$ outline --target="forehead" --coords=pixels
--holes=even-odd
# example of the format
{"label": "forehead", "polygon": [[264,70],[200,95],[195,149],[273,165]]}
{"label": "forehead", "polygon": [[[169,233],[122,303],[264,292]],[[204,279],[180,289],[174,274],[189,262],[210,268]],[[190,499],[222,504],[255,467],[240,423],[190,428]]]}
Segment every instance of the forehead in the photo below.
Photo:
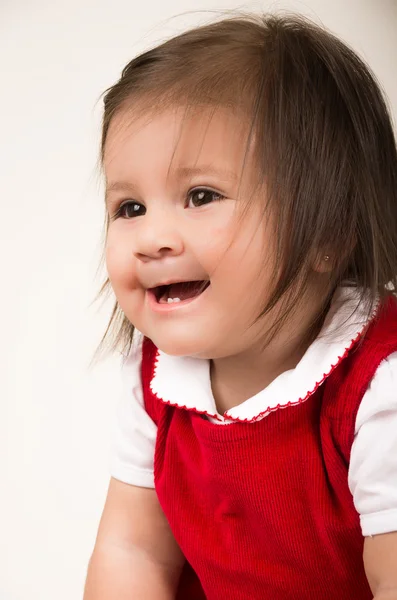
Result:
{"label": "forehead", "polygon": [[231,110],[220,108],[215,109],[210,107],[187,109],[183,107],[175,107],[154,113],[136,112],[131,109],[120,112],[111,121],[105,146],[103,166],[108,181],[124,179],[133,173],[145,173],[148,167],[155,173],[168,173],[186,171],[210,166],[214,169],[238,176],[242,172],[247,156],[247,145],[249,137],[249,126],[246,120]]}

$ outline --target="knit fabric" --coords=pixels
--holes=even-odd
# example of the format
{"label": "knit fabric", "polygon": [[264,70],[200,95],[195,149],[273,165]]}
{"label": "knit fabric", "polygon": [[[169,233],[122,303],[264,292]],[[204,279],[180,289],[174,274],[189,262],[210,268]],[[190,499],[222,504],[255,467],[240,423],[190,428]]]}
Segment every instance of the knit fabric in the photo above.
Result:
{"label": "knit fabric", "polygon": [[348,468],[357,412],[362,398],[381,361],[397,349],[397,302],[391,298],[372,322],[364,337],[351,348],[317,389],[300,404],[277,410],[260,420],[221,426],[211,423],[202,414],[167,405],[151,391],[150,384],[155,370],[157,350],[150,340],[144,340],[142,374],[145,408],[158,427],[155,456],[155,485],[158,498],[177,541],[188,562],[180,583],[178,600],[218,600],[223,597],[232,600],[320,600],[371,600],[372,596],[363,567],[363,541],[359,520],[348,486]]}

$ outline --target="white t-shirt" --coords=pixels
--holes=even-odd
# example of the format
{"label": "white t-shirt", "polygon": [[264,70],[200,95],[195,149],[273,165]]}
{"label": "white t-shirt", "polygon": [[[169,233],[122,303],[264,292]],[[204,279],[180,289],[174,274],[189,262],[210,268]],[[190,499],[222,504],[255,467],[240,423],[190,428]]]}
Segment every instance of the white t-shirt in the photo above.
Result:
{"label": "white t-shirt", "polygon": [[[183,406],[205,412],[214,423],[231,426],[238,420],[257,420],[291,402],[296,404],[305,400],[321,381],[332,371],[366,326],[368,321],[360,307],[353,313],[356,297],[351,289],[341,288],[335,296],[321,332],[295,368],[281,374],[264,390],[222,415],[218,415],[212,393],[208,361],[189,357],[173,357],[160,352],[151,388],[159,397],[176,406]],[[348,483],[360,518],[363,536],[368,536],[397,531],[397,351],[381,363],[362,400],[356,419],[354,440],[348,474]],[[142,337],[135,342],[129,355],[123,362],[122,370],[123,392],[118,411],[111,465],[111,475],[120,481],[141,487],[154,487],[154,454],[156,438],[156,426],[144,409],[140,369],[142,353]]]}

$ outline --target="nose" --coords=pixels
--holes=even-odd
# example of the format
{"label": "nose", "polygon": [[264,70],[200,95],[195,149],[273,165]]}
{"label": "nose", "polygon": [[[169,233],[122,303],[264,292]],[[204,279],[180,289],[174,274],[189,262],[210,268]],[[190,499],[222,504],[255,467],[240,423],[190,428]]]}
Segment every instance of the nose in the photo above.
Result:
{"label": "nose", "polygon": [[134,235],[134,256],[142,262],[161,259],[170,256],[177,256],[183,253],[184,247],[184,243],[175,219],[162,213],[158,213],[150,218],[148,214],[143,218]]}

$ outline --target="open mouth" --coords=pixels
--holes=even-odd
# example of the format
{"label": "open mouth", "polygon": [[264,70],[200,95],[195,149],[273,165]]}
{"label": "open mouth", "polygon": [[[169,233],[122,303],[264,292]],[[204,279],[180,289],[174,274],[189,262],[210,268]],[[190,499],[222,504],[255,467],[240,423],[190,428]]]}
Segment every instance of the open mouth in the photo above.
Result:
{"label": "open mouth", "polygon": [[149,290],[155,298],[157,303],[162,304],[166,304],[177,303],[191,300],[201,295],[210,285],[210,281],[200,280],[202,281],[189,281],[173,283],[168,285],[158,286]]}

